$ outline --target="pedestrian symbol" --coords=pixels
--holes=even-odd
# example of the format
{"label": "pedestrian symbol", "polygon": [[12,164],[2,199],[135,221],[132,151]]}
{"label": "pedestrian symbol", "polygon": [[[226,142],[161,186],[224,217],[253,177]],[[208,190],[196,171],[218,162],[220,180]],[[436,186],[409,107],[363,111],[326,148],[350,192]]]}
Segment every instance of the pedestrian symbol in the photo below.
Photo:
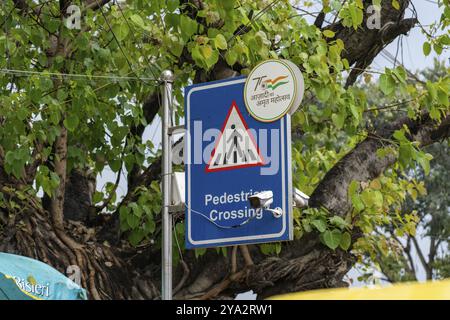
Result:
{"label": "pedestrian symbol", "polygon": [[243,117],[235,101],[233,101],[223,125],[221,132],[206,168],[206,172],[210,172],[222,170],[228,170],[253,166],[263,166],[264,162],[256,142]]}

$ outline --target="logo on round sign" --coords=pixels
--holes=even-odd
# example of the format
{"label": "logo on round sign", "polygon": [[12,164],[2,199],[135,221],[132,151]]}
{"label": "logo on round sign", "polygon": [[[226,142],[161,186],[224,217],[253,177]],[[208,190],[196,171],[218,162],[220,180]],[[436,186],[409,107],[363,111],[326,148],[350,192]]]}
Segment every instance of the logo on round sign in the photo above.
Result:
{"label": "logo on round sign", "polygon": [[244,89],[244,100],[248,111],[256,120],[264,122],[272,122],[279,119],[289,112],[291,115],[298,107],[303,97],[304,91],[304,81],[301,73],[298,67],[293,63],[287,60],[278,60],[273,59],[264,61],[256,66],[250,73],[246,81]]}

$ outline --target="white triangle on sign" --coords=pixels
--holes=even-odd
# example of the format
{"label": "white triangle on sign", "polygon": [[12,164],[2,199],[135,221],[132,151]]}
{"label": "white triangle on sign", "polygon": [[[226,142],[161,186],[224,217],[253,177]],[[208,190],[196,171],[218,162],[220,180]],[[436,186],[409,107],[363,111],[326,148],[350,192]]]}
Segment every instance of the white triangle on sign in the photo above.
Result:
{"label": "white triangle on sign", "polygon": [[210,172],[224,170],[228,170],[253,166],[260,166],[264,165],[264,161],[260,153],[254,138],[240,112],[234,100],[229,110],[220,134],[205,171]]}

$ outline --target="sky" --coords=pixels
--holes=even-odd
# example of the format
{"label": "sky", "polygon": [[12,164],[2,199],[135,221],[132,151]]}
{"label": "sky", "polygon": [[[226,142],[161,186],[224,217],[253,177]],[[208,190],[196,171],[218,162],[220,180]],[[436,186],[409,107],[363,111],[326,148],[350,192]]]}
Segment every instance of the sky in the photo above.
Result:
{"label": "sky", "polygon": [[[416,26],[409,32],[407,36],[402,36],[403,44],[403,50],[404,66],[409,70],[413,72],[428,67],[433,66],[433,59],[437,57],[436,53],[434,51],[427,57],[424,56],[422,47],[426,39],[420,28]],[[442,12],[436,4],[426,0],[414,0],[413,3],[416,9],[419,22],[424,26],[430,25],[434,22],[439,20]],[[392,63],[380,55],[375,60],[372,67],[382,70],[386,67],[392,67]],[[396,40],[386,47],[386,50],[395,56],[398,44]],[[442,60],[446,60],[447,66],[450,58],[450,53],[447,51],[442,54],[440,58]],[[412,11],[408,9],[407,12],[406,17],[412,17]],[[400,63],[402,61],[399,56]]]}
{"label": "sky", "polygon": [[[419,27],[414,27],[407,36],[401,36],[401,42],[403,45],[403,54],[400,46],[398,57],[399,62],[403,64],[405,68],[413,72],[433,65],[433,60],[436,55],[434,51],[427,58],[423,54],[422,45],[426,39]],[[439,20],[441,13],[437,5],[433,1],[423,0],[413,0],[413,4],[415,5],[420,23],[425,26]],[[159,146],[161,139],[161,120],[158,115],[143,133],[143,141],[152,140],[155,146]],[[107,168],[97,178],[97,190],[102,190],[104,185],[108,182],[115,182],[116,176],[111,170]],[[384,70],[385,67],[392,67],[393,63],[384,57],[379,55],[372,64],[373,70]],[[125,174],[123,174],[118,189],[118,199],[125,195],[127,191]],[[360,275],[356,269],[352,269],[347,275],[354,280],[352,286],[361,286],[365,284],[360,282],[356,279]],[[400,42],[396,40],[384,49],[391,53],[394,57]],[[419,280],[425,279],[425,274],[416,254],[416,266],[419,271]],[[441,55],[441,60],[445,60],[449,66],[450,53],[446,52]],[[426,239],[420,241],[426,252],[429,245],[429,241]],[[412,10],[407,10],[406,17],[412,17]],[[308,20],[314,21],[313,17]],[[319,11],[314,9],[311,11]],[[320,7],[315,8],[320,10]]]}

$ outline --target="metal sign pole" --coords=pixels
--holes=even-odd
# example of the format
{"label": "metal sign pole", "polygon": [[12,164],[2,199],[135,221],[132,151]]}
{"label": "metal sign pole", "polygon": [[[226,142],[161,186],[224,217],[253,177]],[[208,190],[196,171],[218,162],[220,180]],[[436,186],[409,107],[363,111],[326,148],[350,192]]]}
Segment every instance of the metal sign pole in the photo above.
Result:
{"label": "metal sign pole", "polygon": [[171,176],[172,172],[171,145],[171,136],[169,129],[172,125],[172,117],[171,113],[172,109],[172,93],[173,73],[169,70],[164,70],[161,75],[161,80],[163,83],[163,92],[162,129],[162,195],[163,199],[162,216],[162,293],[161,298],[164,300],[172,300],[172,221],[169,210],[169,207],[171,203]]}

